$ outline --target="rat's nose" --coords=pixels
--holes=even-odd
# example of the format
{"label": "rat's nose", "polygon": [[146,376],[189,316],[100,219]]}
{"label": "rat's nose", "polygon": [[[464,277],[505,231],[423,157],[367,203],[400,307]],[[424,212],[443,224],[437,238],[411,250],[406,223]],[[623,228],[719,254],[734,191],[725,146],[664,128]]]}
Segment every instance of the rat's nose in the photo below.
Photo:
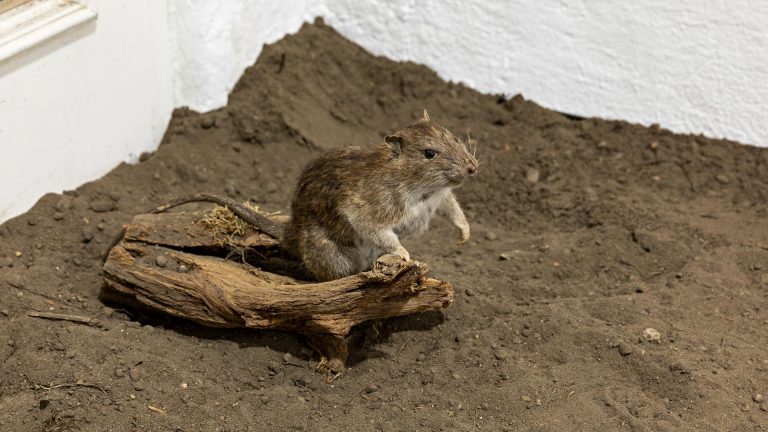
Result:
{"label": "rat's nose", "polygon": [[467,173],[471,176],[477,173],[477,166],[474,164],[470,164],[467,168]]}

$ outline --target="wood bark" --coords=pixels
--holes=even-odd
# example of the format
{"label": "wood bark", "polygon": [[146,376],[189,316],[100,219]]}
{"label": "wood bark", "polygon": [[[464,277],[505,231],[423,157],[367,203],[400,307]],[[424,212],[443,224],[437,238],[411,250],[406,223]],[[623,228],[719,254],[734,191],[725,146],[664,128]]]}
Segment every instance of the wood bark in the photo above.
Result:
{"label": "wood bark", "polygon": [[453,287],[447,282],[426,277],[427,265],[418,261],[404,262],[394,254],[380,257],[370,271],[323,283],[309,282],[285,275],[270,272],[242,262],[230,261],[207,253],[223,248],[256,251],[258,255],[275,254],[280,241],[256,230],[231,239],[231,243],[223,245],[200,220],[201,215],[189,213],[139,214],[126,228],[123,239],[112,248],[104,264],[105,292],[108,297],[124,302],[139,304],[170,315],[191,320],[206,326],[288,330],[306,335],[311,346],[327,359],[329,368],[336,371],[343,370],[348,353],[345,338],[353,327],[364,322],[448,307],[453,299]]}

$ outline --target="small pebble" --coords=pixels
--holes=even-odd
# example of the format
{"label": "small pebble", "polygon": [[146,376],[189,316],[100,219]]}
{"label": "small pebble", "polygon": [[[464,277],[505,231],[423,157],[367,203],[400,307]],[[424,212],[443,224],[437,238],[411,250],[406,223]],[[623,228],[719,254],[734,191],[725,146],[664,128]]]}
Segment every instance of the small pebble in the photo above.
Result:
{"label": "small pebble", "polygon": [[513,259],[515,254],[515,252],[513,251],[504,251],[506,252],[501,252],[499,255],[499,259],[505,261],[509,261]]}
{"label": "small pebble", "polygon": [[135,400],[136,399],[136,395],[134,394],[130,394],[130,396],[129,396],[131,400]]}
{"label": "small pebble", "polygon": [[282,361],[287,364],[292,363],[293,357],[290,353],[286,352],[282,357]]}
{"label": "small pebble", "polygon": [[719,174],[715,176],[716,180],[722,184],[726,184],[730,183],[730,181],[729,177],[723,174]]}
{"label": "small pebble", "polygon": [[685,366],[685,365],[678,361],[674,361],[676,362],[672,362],[669,366],[669,370],[673,372],[679,372],[684,374],[684,373],[688,372],[688,370]]}
{"label": "small pebble", "polygon": [[268,370],[276,374],[280,371],[280,365],[275,361],[270,361],[268,364]]}
{"label": "small pebble", "polygon": [[379,390],[379,388],[376,384],[372,384],[365,389],[365,393],[370,394],[375,392]]}
{"label": "small pebble", "polygon": [[139,156],[139,162],[144,162],[148,160],[151,156],[152,154],[149,152],[142,152]]}
{"label": "small pebble", "polygon": [[762,403],[764,400],[764,396],[761,394],[757,393],[752,396],[753,401],[757,403]]}
{"label": "small pebble", "polygon": [[121,368],[116,368],[114,372],[114,375],[119,378],[124,377],[126,373],[125,369]]}
{"label": "small pebble", "polygon": [[765,412],[768,412],[768,403],[765,403],[765,402],[760,405],[760,409]]}
{"label": "small pebble", "polygon": [[526,180],[531,183],[536,183],[539,181],[540,177],[540,173],[538,169],[534,168],[527,168],[525,176],[526,176]]}
{"label": "small pebble", "polygon": [[181,388],[183,389],[187,389],[188,387],[188,383],[184,382],[183,381],[180,385]]}
{"label": "small pebble", "polygon": [[137,391],[142,391],[144,390],[144,386],[139,382],[135,382],[133,388]]}
{"label": "small pebble", "polygon": [[54,206],[54,209],[60,212],[70,209],[72,206],[72,197],[64,195],[60,199]]}
{"label": "small pebble", "polygon": [[52,217],[55,221],[59,221],[63,219],[65,214],[59,211],[55,211],[57,212],[54,212]]}
{"label": "small pebble", "polygon": [[128,372],[129,376],[130,377],[132,381],[139,381],[141,377],[141,374],[139,369],[135,368],[131,368]]}
{"label": "small pebble", "polygon": [[182,273],[185,273],[189,271],[189,270],[188,266],[182,264],[178,266],[178,271]]}
{"label": "small pebble", "polygon": [[531,402],[532,400],[529,396],[525,395],[522,395],[520,399],[525,402]]}
{"label": "small pebble", "polygon": [[38,221],[37,222],[37,218],[31,217],[27,220],[28,225],[33,226],[37,225]]}
{"label": "small pebble", "polygon": [[165,268],[168,264],[168,260],[167,256],[164,255],[160,255],[156,257],[155,261],[157,266],[163,268]]}
{"label": "small pebble", "polygon": [[481,403],[480,406],[480,408],[487,411],[490,408],[488,404],[486,403]]}
{"label": "small pebble", "polygon": [[643,337],[646,341],[650,342],[659,343],[661,339],[661,335],[656,329],[652,328],[646,328],[643,332]]}
{"label": "small pebble", "polygon": [[92,228],[88,227],[84,227],[82,231],[82,233],[81,237],[83,242],[86,243],[90,242],[93,239],[94,235]]}
{"label": "small pebble", "polygon": [[115,203],[111,198],[101,195],[99,195],[92,200],[90,204],[90,209],[98,213],[111,212],[115,207]]}
{"label": "small pebble", "polygon": [[209,129],[215,125],[215,119],[214,119],[210,117],[202,117],[200,121],[200,126],[204,129]]}
{"label": "small pebble", "polygon": [[491,231],[487,231],[484,236],[486,240],[493,241],[497,240],[498,238],[497,234]]}
{"label": "small pebble", "polygon": [[627,356],[633,353],[633,349],[631,345],[629,343],[625,342],[620,342],[618,346],[618,350],[621,356]]}

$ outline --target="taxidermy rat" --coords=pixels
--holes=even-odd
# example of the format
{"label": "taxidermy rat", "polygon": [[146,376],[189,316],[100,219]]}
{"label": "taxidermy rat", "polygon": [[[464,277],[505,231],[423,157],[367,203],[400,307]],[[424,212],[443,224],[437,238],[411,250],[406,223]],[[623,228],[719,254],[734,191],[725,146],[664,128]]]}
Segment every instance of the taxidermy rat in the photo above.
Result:
{"label": "taxidermy rat", "polygon": [[370,269],[374,261],[381,255],[396,254],[408,262],[410,255],[400,242],[400,238],[425,232],[434,214],[445,215],[460,231],[460,242],[468,241],[470,234],[469,224],[452,191],[468,177],[477,174],[478,162],[472,153],[448,130],[429,118],[426,110],[422,119],[385,137],[384,142],[366,147],[349,147],[331,150],[308,164],[301,173],[291,206],[291,219],[284,226],[226,197],[204,194],[180,198],[154,210],[159,212],[190,201],[206,201],[226,206],[242,219],[281,241],[280,248],[302,262],[306,271],[320,281],[337,279]]}

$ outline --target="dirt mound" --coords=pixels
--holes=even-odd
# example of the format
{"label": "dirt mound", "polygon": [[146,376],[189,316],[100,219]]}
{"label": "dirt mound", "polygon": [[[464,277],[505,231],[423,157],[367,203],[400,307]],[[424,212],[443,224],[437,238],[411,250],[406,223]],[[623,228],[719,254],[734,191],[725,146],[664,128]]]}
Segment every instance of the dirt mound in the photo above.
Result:
{"label": "dirt mound", "polygon": [[[0,429],[17,431],[192,430],[247,431],[276,430],[648,430],[763,430],[768,428],[768,406],[761,399],[768,389],[768,150],[620,122],[565,117],[523,99],[479,94],[461,85],[444,82],[425,67],[372,56],[319,22],[267,48],[234,88],[227,107],[205,114],[176,110],[160,149],[135,165],[121,165],[103,178],[61,195],[47,194],[31,211],[0,226]],[[428,261],[436,276],[454,282],[457,302],[443,313],[394,319],[357,331],[359,349],[347,374],[330,384],[311,369],[311,354],[298,337],[285,333],[206,329],[184,321],[106,307],[99,299],[102,260],[123,224],[135,215],[184,193],[207,191],[253,200],[266,211],[287,211],[291,190],[302,165],[328,147],[369,143],[418,118],[423,108],[456,133],[469,133],[478,146],[481,174],[456,191],[473,227],[473,238],[463,246],[454,245],[455,231],[441,220],[424,237],[404,243],[414,257]],[[101,324],[93,326],[28,317],[30,311],[51,311],[99,318]]]}

